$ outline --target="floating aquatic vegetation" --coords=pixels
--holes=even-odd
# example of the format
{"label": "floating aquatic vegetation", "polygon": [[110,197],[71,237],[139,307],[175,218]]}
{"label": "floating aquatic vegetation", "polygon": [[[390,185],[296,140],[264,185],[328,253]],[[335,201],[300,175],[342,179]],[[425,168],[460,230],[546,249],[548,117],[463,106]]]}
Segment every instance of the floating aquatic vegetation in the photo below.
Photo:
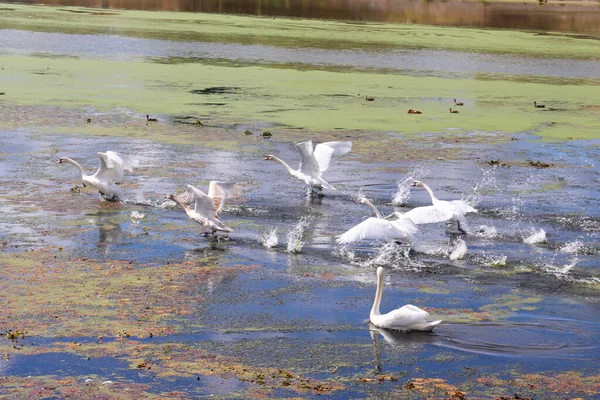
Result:
{"label": "floating aquatic vegetation", "polygon": [[525,238],[523,240],[524,243],[532,245],[536,244],[547,243],[546,232],[543,228],[539,230],[534,232]]}
{"label": "floating aquatic vegetation", "polygon": [[287,237],[287,252],[292,254],[299,253],[302,249],[305,243],[302,240],[303,235],[306,228],[309,224],[309,218],[305,216],[301,218],[295,226],[288,232]]}
{"label": "floating aquatic vegetation", "polygon": [[265,248],[270,249],[278,245],[277,227],[273,228],[267,232],[263,233],[259,238],[259,239],[261,243]]}
{"label": "floating aquatic vegetation", "polygon": [[502,267],[506,266],[507,256],[501,256],[495,259],[494,259],[488,263],[489,266],[494,267]]}

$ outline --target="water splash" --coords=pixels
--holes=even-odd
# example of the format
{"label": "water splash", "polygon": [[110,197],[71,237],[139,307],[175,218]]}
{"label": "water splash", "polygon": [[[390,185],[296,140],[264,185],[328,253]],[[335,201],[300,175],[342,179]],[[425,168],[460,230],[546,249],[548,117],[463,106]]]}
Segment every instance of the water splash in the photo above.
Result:
{"label": "water splash", "polygon": [[402,266],[405,270],[408,267],[413,267],[413,269],[418,269],[410,258],[410,253],[411,247],[403,245],[399,245],[392,241],[386,243],[378,249],[374,257],[358,264],[362,267],[367,268],[371,268],[379,266],[386,266],[398,269]]}
{"label": "water splash", "polygon": [[[261,243],[265,248],[270,249],[276,246],[277,246],[278,243],[277,228],[275,227],[270,230],[271,231],[265,232],[260,236],[258,237]],[[288,252],[289,250],[289,245],[288,247]]]}
{"label": "water splash", "polygon": [[484,194],[492,190],[497,190],[497,184],[495,175],[497,168],[495,167],[490,169],[481,169],[482,173],[482,177],[480,181],[472,188],[472,193],[468,195],[465,199],[466,202],[473,207],[476,207],[481,200]]}
{"label": "water splash", "polygon": [[559,266],[548,264],[544,265],[543,268],[545,271],[554,275],[559,278],[565,278],[572,269],[576,266],[579,261],[579,258],[575,258],[568,264],[563,266]]}
{"label": "water splash", "polygon": [[545,243],[547,242],[546,231],[543,229],[539,229],[541,230],[536,231],[532,234],[524,239],[523,242],[531,245]]}
{"label": "water splash", "polygon": [[410,184],[416,180],[421,180],[424,175],[424,172],[422,168],[418,168],[405,175],[397,184],[398,189],[396,193],[392,196],[392,203],[395,207],[406,205],[410,197],[411,192],[411,188]]}
{"label": "water splash", "polygon": [[147,216],[146,215],[137,211],[132,211],[130,215],[130,218],[136,220],[143,219]]}
{"label": "water splash", "polygon": [[581,251],[584,247],[584,243],[580,241],[576,241],[568,243],[559,249],[559,251],[563,253],[576,254]]}
{"label": "water splash", "polygon": [[493,267],[502,267],[506,266],[507,256],[501,256],[497,258],[490,261],[487,265]]}
{"label": "water splash", "polygon": [[495,238],[498,236],[498,232],[496,228],[497,227],[482,225],[475,231],[475,235],[486,238],[490,239]]}
{"label": "water splash", "polygon": [[308,217],[305,216],[301,218],[295,226],[288,232],[287,237],[287,252],[293,254],[299,253],[303,247],[305,243],[301,240],[305,229],[309,224]]}
{"label": "water splash", "polygon": [[466,244],[462,238],[458,238],[455,242],[452,250],[449,256],[450,260],[456,260],[463,259],[467,252],[467,248]]}

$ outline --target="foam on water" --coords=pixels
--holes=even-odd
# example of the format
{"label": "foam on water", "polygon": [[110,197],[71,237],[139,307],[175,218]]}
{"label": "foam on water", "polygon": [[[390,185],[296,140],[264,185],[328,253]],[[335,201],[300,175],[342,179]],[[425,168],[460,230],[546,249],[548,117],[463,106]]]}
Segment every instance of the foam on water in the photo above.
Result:
{"label": "foam on water", "polygon": [[576,254],[583,249],[584,249],[584,243],[580,241],[575,241],[566,244],[558,250],[563,253],[570,253],[568,254],[574,253]]}
{"label": "foam on water", "polygon": [[478,236],[490,239],[495,238],[498,236],[498,232],[496,228],[497,227],[491,226],[482,225],[473,233],[477,236]]}

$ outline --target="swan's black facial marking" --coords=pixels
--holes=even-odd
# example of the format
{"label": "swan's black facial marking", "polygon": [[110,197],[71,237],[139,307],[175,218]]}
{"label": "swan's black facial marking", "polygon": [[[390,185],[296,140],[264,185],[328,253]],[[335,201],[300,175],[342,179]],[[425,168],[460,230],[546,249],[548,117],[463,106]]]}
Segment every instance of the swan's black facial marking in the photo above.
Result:
{"label": "swan's black facial marking", "polygon": [[264,157],[264,160],[271,160],[272,158],[272,157],[268,155]]}
{"label": "swan's black facial marking", "polygon": [[55,163],[60,164],[63,162],[63,158],[61,158]]}

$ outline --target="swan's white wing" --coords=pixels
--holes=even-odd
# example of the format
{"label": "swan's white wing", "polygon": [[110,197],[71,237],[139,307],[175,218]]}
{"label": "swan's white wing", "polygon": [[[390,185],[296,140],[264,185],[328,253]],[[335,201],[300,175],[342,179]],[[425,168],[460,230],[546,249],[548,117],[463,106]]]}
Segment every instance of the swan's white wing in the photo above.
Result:
{"label": "swan's white wing", "polygon": [[196,188],[189,184],[186,191],[186,197],[191,200],[192,198],[194,202],[194,211],[199,214],[207,218],[212,219],[215,217],[217,210],[216,206],[212,198],[200,190]]}
{"label": "swan's white wing", "polygon": [[100,161],[100,165],[98,171],[93,175],[101,181],[108,182],[118,182],[122,179],[123,175],[123,170],[120,164],[110,160],[109,156],[105,153],[98,152],[97,155]]}
{"label": "swan's white wing", "polygon": [[373,217],[370,217],[352,228],[343,234],[338,236],[336,241],[339,244],[351,243],[365,239],[384,240],[402,239],[410,236],[402,229],[400,229],[391,222],[381,219]]}
{"label": "swan's white wing", "polygon": [[222,209],[227,198],[237,198],[241,196],[241,187],[234,183],[215,181],[210,181],[209,187],[208,196],[213,199],[216,209],[217,209],[216,214],[218,216]]}
{"label": "swan's white wing", "polygon": [[313,146],[312,141],[307,141],[296,144],[296,148],[300,156],[300,164],[299,168],[300,172],[310,177],[314,178],[318,178],[321,174],[318,163],[314,156],[313,151]]}
{"label": "swan's white wing", "polygon": [[404,330],[410,329],[411,325],[419,324],[425,322],[429,314],[425,311],[415,306],[409,304],[394,310],[386,314],[372,317],[372,322],[376,325],[384,328]]}
{"label": "swan's white wing", "polygon": [[453,217],[453,213],[445,207],[431,206],[424,206],[415,208],[403,214],[408,217],[417,225],[422,224],[428,224],[432,223],[443,222],[449,220]]}
{"label": "swan's white wing", "polygon": [[133,172],[133,168],[139,167],[139,160],[133,156],[115,152],[111,151],[107,151],[104,153],[108,156],[108,161],[107,165],[112,168],[114,164],[118,164],[123,171]]}
{"label": "swan's white wing", "polygon": [[398,229],[406,233],[406,236],[410,237],[418,233],[418,228],[414,222],[408,217],[403,214],[398,212],[395,212],[383,218],[386,220],[391,222]]}
{"label": "swan's white wing", "polygon": [[468,204],[466,201],[462,200],[455,200],[450,202],[456,209],[459,213],[463,215],[470,212],[474,212],[477,213],[477,210]]}
{"label": "swan's white wing", "polygon": [[320,172],[324,172],[328,169],[332,155],[342,155],[347,153],[351,150],[352,146],[352,141],[333,141],[319,144],[315,147],[314,152],[314,156],[319,165]]}

